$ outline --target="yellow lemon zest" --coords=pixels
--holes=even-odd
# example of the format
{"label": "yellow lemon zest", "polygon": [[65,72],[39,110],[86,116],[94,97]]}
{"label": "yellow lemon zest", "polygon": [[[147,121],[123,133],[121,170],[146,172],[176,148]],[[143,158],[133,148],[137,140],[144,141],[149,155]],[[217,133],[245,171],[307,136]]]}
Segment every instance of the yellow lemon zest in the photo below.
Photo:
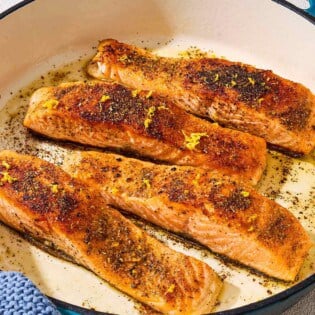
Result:
{"label": "yellow lemon zest", "polygon": [[259,104],[263,103],[261,102],[264,101],[264,98],[259,98],[258,101]]}
{"label": "yellow lemon zest", "polygon": [[220,74],[216,73],[213,81],[216,82],[218,81],[220,76],[218,75]]}
{"label": "yellow lemon zest", "polygon": [[200,173],[197,173],[196,177],[195,178],[192,182],[194,186],[198,186],[199,185]]}
{"label": "yellow lemon zest", "polygon": [[256,220],[257,218],[257,214],[254,214],[248,217],[248,222],[252,222]]}
{"label": "yellow lemon zest", "polygon": [[9,170],[11,166],[5,161],[2,161],[1,165],[3,166],[8,170]]}
{"label": "yellow lemon zest", "polygon": [[42,108],[51,109],[49,110],[53,109],[56,109],[59,103],[59,101],[54,99],[50,99],[50,100],[45,101],[42,106],[44,107]]}
{"label": "yellow lemon zest", "polygon": [[152,96],[153,92],[154,91],[149,91],[146,96],[147,100],[148,99]]}
{"label": "yellow lemon zest", "polygon": [[152,121],[152,119],[154,115],[156,108],[155,106],[151,106],[148,110],[146,118],[144,122],[144,127],[147,129],[151,123]]}
{"label": "yellow lemon zest", "polygon": [[52,184],[51,187],[51,191],[54,193],[58,193],[58,185],[56,184]]}
{"label": "yellow lemon zest", "polygon": [[175,288],[175,285],[173,284],[171,285],[170,286],[167,290],[166,293],[173,293]]}
{"label": "yellow lemon zest", "polygon": [[149,188],[150,190],[151,186],[149,179],[143,179],[143,182],[148,190]]}
{"label": "yellow lemon zest", "polygon": [[100,98],[100,102],[105,102],[110,99],[110,96],[108,95],[102,95],[101,100]]}
{"label": "yellow lemon zest", "polygon": [[185,146],[190,150],[194,150],[195,148],[200,142],[201,137],[208,137],[207,133],[192,133],[188,136],[186,135],[184,131],[181,132],[183,133],[185,140]]}
{"label": "yellow lemon zest", "polygon": [[247,231],[250,232],[254,231],[254,227],[252,226],[250,227],[249,227]]}
{"label": "yellow lemon zest", "polygon": [[116,187],[112,187],[110,191],[113,195],[117,194],[118,192],[118,188]]}
{"label": "yellow lemon zest", "polygon": [[5,171],[6,172],[2,172],[0,173],[4,176],[1,178],[1,182],[5,183],[6,182],[10,183],[10,184],[18,180],[16,179],[18,178],[15,178],[11,176],[10,175],[9,173]]}
{"label": "yellow lemon zest", "polygon": [[128,56],[126,54],[122,55],[122,56],[118,58],[118,61],[124,62],[124,61],[128,60]]}
{"label": "yellow lemon zest", "polygon": [[132,97],[136,97],[139,93],[140,91],[136,89],[137,90],[133,90],[132,93],[131,91]]}
{"label": "yellow lemon zest", "polygon": [[169,108],[168,108],[164,105],[160,105],[159,107],[158,105],[158,110],[163,110],[161,109],[169,110]]}
{"label": "yellow lemon zest", "polygon": [[231,80],[231,86],[233,87],[237,85],[236,81],[235,80]]}
{"label": "yellow lemon zest", "polygon": [[249,197],[250,193],[247,191],[241,191],[241,195],[244,197]]}
{"label": "yellow lemon zest", "polygon": [[248,76],[248,80],[250,84],[255,85],[255,80],[253,78],[249,77]]}

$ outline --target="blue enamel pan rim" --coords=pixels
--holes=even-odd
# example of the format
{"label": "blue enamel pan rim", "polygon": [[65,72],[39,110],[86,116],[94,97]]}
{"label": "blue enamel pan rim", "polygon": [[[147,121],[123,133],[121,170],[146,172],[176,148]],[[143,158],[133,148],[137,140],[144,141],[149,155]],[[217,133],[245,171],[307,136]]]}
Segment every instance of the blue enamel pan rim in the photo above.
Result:
{"label": "blue enamel pan rim", "polygon": [[36,0],[24,0],[10,7],[6,10],[0,13],[0,20],[2,19],[8,15],[14,12],[28,4]]}
{"label": "blue enamel pan rim", "polygon": [[[213,313],[210,314],[215,315],[230,315],[247,314],[251,312],[255,312],[276,304],[283,301],[292,296],[302,293],[302,296],[308,292],[303,293],[304,290],[313,285],[315,289],[315,274],[307,278],[290,288],[263,300],[256,302],[243,306],[229,310]],[[110,313],[94,311],[90,310],[74,305],[68,303],[54,298],[49,297],[55,305],[57,305],[62,312],[68,310],[72,313],[63,313],[65,314],[74,315],[78,314],[87,315],[114,315]],[[286,307],[290,307],[295,304],[294,302]]]}
{"label": "blue enamel pan rim", "polygon": [[299,8],[287,1],[283,0],[271,0],[287,8],[300,15],[312,23],[315,24],[315,1],[311,0],[310,1],[311,8],[304,10]]}
{"label": "blue enamel pan rim", "polygon": [[[289,2],[284,0],[271,0],[287,8],[300,15],[312,23],[315,24],[315,0],[310,0],[311,8],[310,8],[306,10],[301,9],[295,6]],[[30,3],[36,1],[34,0],[23,0],[9,8],[0,14],[0,20],[17,10]]]}
{"label": "blue enamel pan rim", "polygon": [[[282,301],[286,299],[303,291],[309,287],[315,284],[315,274],[288,289],[270,297],[257,302],[252,303],[241,307],[230,310],[215,313],[213,314],[220,315],[230,315],[245,314],[249,312],[257,311]],[[63,314],[68,315],[75,315],[79,314],[86,315],[111,315],[113,314],[89,310],[54,298],[49,297],[58,307]],[[271,0],[286,7],[290,9],[296,13],[302,16],[309,21],[315,25],[315,17],[308,13],[304,10],[298,8],[284,0]],[[0,20],[4,18],[10,14],[20,9],[35,0],[24,0],[9,8],[5,11],[0,14]],[[295,303],[293,303],[289,306],[291,306]]]}

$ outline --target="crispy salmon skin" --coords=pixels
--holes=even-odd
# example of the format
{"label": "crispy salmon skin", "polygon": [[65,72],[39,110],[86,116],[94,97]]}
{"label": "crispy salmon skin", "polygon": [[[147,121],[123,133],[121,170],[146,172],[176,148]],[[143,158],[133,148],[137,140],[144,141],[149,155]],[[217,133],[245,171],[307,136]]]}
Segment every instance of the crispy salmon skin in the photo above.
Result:
{"label": "crispy salmon skin", "polygon": [[1,151],[0,156],[0,220],[15,229],[51,244],[57,249],[64,252],[79,264],[89,269],[122,291],[157,310],[167,314],[203,314],[211,311],[221,288],[221,281],[214,271],[205,263],[172,250],[147,234],[124,217],[117,211],[106,204],[99,194],[90,189],[81,182],[72,178],[66,173],[56,166],[34,157],[22,155],[9,151]]}
{"label": "crispy salmon skin", "polygon": [[107,203],[135,214],[155,224],[174,232],[183,234],[199,242],[214,251],[253,268],[270,276],[287,281],[293,281],[296,277],[311,246],[310,238],[297,219],[287,210],[276,203],[259,194],[249,185],[223,175],[218,172],[185,166],[168,166],[155,164],[108,153],[90,152],[75,152],[67,157],[62,167],[73,176],[86,182],[96,191],[100,191]]}
{"label": "crispy salmon skin", "polygon": [[299,155],[309,153],[315,146],[315,97],[310,90],[300,84],[287,80],[276,75],[272,71],[257,69],[248,65],[216,58],[203,58],[187,59],[159,57],[143,49],[111,39],[100,41],[97,54],[92,60],[88,67],[89,74],[98,79],[110,78],[123,83],[133,88],[151,90],[156,91],[173,99],[178,105],[186,110],[199,116],[209,117],[223,125],[262,137],[268,142],[288,152]]}
{"label": "crispy salmon skin", "polygon": [[63,84],[59,86],[42,88],[38,90],[32,95],[29,108],[24,121],[25,126],[37,132],[56,139],[69,140],[99,147],[105,147],[118,148],[172,164],[198,166],[210,169],[217,169],[229,175],[235,175],[254,184],[260,179],[266,164],[266,144],[263,139],[244,133],[224,128],[193,116],[180,109],[167,99],[149,91],[143,91],[131,90],[119,84],[97,81],[86,83],[80,82]]}

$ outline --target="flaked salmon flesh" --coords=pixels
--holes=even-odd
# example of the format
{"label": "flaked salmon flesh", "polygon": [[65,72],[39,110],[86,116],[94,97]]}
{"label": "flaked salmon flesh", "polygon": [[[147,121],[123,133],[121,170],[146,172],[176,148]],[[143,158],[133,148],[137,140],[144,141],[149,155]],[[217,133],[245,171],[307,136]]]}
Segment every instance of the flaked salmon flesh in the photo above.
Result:
{"label": "flaked salmon flesh", "polygon": [[168,314],[205,314],[211,311],[216,301],[222,285],[220,279],[208,265],[196,259],[172,250],[140,229],[114,209],[106,204],[103,198],[96,192],[78,180],[72,178],[57,166],[34,157],[18,154],[11,151],[1,151],[0,156],[0,220],[12,228],[53,245],[54,248],[67,254],[77,263],[85,267],[120,290],[159,311]]}
{"label": "flaked salmon flesh", "polygon": [[131,90],[119,84],[99,81],[94,81],[86,83],[80,82],[63,84],[59,86],[41,88],[32,95],[29,108],[24,121],[25,126],[39,133],[55,139],[69,140],[98,147],[122,149],[129,152],[172,164],[186,165],[203,167],[209,169],[217,169],[226,174],[237,176],[254,184],[260,179],[266,164],[266,144],[263,139],[241,132],[224,128],[193,116],[176,106],[166,98],[150,92]]}
{"label": "flaked salmon flesh", "polygon": [[224,176],[218,172],[186,166],[172,166],[158,165],[109,153],[91,152],[74,152],[67,157],[62,167],[73,176],[84,181],[96,191],[100,191],[107,203],[119,208],[137,215],[150,222],[174,232],[186,235],[216,252],[270,276],[287,281],[293,281],[296,277],[311,246],[311,242],[307,233],[296,218],[286,209],[256,192],[250,185],[241,182],[234,178]]}
{"label": "flaked salmon flesh", "polygon": [[100,41],[97,53],[88,66],[88,73],[98,79],[112,79],[137,89],[152,90],[169,97],[180,107],[199,116],[207,117],[223,125],[261,137],[274,146],[293,155],[307,154],[315,147],[315,97],[310,90],[302,85],[283,78],[268,70],[257,69],[251,66],[238,62],[233,62],[223,59],[205,57],[190,59],[160,57],[146,50],[111,39]]}

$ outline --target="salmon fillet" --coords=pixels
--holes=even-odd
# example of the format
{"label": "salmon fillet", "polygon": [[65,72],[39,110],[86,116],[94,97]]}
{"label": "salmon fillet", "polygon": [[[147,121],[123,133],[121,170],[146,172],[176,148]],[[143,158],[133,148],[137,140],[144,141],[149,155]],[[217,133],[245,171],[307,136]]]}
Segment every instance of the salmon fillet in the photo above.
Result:
{"label": "salmon fillet", "polygon": [[148,92],[133,91],[119,84],[97,81],[88,83],[81,82],[64,84],[56,87],[47,87],[39,89],[32,95],[29,108],[24,121],[25,126],[37,132],[56,139],[69,140],[99,147],[105,147],[118,148],[158,160],[174,164],[198,166],[219,169],[226,174],[235,175],[254,184],[259,180],[265,167],[266,161],[266,145],[263,139],[244,133],[223,128],[193,116],[174,105],[165,98]]}
{"label": "salmon fillet", "polygon": [[210,118],[225,126],[244,131],[263,138],[272,145],[297,155],[308,154],[315,146],[315,97],[310,90],[302,85],[277,76],[272,71],[257,69],[249,65],[216,58],[203,58],[187,59],[159,57],[145,50],[110,39],[102,41],[99,45],[97,54],[88,66],[88,73],[98,79],[110,78],[123,83],[133,88],[152,90],[172,98],[178,106],[196,115]]}
{"label": "salmon fillet", "polygon": [[0,156],[0,220],[15,229],[39,239],[70,256],[75,262],[87,268],[125,293],[161,312],[169,314],[201,314],[210,312],[215,302],[221,287],[221,281],[214,271],[206,264],[198,260],[172,250],[147,234],[124,217],[116,210],[106,205],[102,197],[79,181],[72,178],[58,167],[34,157],[17,154],[9,151],[1,151]]}
{"label": "salmon fillet", "polygon": [[62,167],[73,176],[84,181],[96,191],[100,191],[107,203],[133,213],[155,224],[174,232],[183,234],[201,243],[216,252],[273,277],[287,281],[291,281],[295,279],[311,246],[310,238],[297,219],[287,210],[276,203],[257,193],[251,186],[216,172],[187,166],[168,166],[155,164],[108,153],[88,152],[75,152],[67,157]]}

